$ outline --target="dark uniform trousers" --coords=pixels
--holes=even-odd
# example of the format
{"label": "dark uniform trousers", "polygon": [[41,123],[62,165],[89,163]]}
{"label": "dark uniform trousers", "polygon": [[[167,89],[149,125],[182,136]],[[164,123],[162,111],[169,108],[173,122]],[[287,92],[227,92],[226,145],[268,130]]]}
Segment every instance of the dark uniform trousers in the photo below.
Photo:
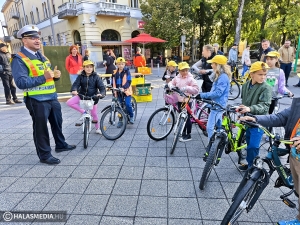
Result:
{"label": "dark uniform trousers", "polygon": [[33,137],[38,157],[42,160],[48,159],[51,155],[51,151],[49,134],[47,125],[47,121],[49,121],[54,139],[55,140],[56,148],[64,148],[68,145],[66,144],[64,136],[62,132],[62,120],[61,105],[57,100],[39,101],[29,97],[26,97],[26,106],[29,111],[33,121]]}
{"label": "dark uniform trousers", "polygon": [[11,101],[11,94],[13,98],[13,100],[17,100],[16,91],[16,86],[13,79],[13,76],[8,74],[0,74],[0,78],[1,77],[4,89],[6,101]]}

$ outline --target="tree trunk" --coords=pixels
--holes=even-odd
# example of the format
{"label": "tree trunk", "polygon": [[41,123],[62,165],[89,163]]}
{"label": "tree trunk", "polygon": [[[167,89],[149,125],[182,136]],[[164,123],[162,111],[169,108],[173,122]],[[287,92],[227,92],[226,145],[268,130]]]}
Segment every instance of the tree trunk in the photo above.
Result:
{"label": "tree trunk", "polygon": [[245,0],[239,0],[238,11],[238,15],[236,21],[236,31],[235,35],[234,42],[235,43],[238,45],[240,41],[241,29],[242,16]]}
{"label": "tree trunk", "polygon": [[260,36],[260,40],[261,40],[265,38],[265,34],[264,30],[267,19],[268,14],[269,10],[269,7],[271,3],[271,0],[266,0],[265,3],[264,7],[263,8],[265,9],[263,14],[261,23],[260,32],[261,30]]}

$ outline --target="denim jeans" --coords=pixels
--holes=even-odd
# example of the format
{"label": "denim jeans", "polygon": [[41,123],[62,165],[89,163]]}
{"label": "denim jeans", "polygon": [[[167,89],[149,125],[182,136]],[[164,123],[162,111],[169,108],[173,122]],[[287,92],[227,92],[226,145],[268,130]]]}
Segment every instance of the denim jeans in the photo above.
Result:
{"label": "denim jeans", "polygon": [[[127,112],[131,118],[132,116],[133,118],[133,109],[131,103],[131,96],[127,96],[124,94],[125,103]],[[122,104],[123,100],[122,97],[118,96],[118,98],[119,102],[121,102]]]}
{"label": "denim jeans", "polygon": [[248,72],[249,68],[244,62],[243,67],[242,76],[244,76],[246,72],[247,70]]}
{"label": "denim jeans", "polygon": [[208,138],[208,143],[214,132],[214,127],[220,128],[222,124],[222,119],[223,111],[213,110],[211,110],[208,120],[206,130],[207,128]]}
{"label": "denim jeans", "polygon": [[286,84],[288,84],[288,80],[292,67],[292,63],[280,63],[280,67],[284,72],[285,74]]}
{"label": "denim jeans", "polygon": [[257,128],[249,128],[249,126],[246,130],[246,135],[247,151],[247,155],[246,159],[248,163],[248,168],[250,168],[252,166],[254,158],[259,155],[259,151],[260,143],[262,136],[264,132],[261,129]]}
{"label": "denim jeans", "polygon": [[71,85],[73,85],[73,84],[77,78],[78,76],[78,74],[69,74],[70,76]]}

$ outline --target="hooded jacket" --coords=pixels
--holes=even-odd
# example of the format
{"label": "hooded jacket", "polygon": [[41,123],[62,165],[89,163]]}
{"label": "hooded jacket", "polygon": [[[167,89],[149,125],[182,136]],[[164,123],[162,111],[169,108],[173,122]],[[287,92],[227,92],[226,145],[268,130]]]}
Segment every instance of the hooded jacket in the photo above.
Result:
{"label": "hooded jacket", "polygon": [[70,55],[66,57],[65,65],[66,69],[69,73],[70,74],[77,74],[80,69],[81,71],[82,67],[82,56],[78,54],[77,53],[78,59],[78,63],[75,59],[74,61],[73,57],[71,53]]}
{"label": "hooded jacket", "polygon": [[[106,94],[106,89],[103,83],[101,78],[98,76],[96,72],[94,72],[89,76],[86,75],[85,71],[82,71],[82,72],[77,78],[73,84],[71,88],[71,93],[72,91],[76,91],[80,94],[91,97],[91,96],[99,94],[99,90],[102,96],[101,98],[104,98]],[[97,104],[99,99],[100,98],[95,98],[94,101],[96,102],[93,104]],[[82,99],[82,98],[80,95],[79,97]]]}

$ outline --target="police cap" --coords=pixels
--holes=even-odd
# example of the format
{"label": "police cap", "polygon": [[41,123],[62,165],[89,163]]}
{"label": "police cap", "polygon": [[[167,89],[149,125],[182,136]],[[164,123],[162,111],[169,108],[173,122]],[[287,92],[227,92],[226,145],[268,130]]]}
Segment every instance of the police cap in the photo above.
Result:
{"label": "police cap", "polygon": [[35,25],[29,24],[31,25],[26,25],[20,29],[17,33],[17,38],[32,37],[39,37],[38,31],[39,33],[39,28]]}

